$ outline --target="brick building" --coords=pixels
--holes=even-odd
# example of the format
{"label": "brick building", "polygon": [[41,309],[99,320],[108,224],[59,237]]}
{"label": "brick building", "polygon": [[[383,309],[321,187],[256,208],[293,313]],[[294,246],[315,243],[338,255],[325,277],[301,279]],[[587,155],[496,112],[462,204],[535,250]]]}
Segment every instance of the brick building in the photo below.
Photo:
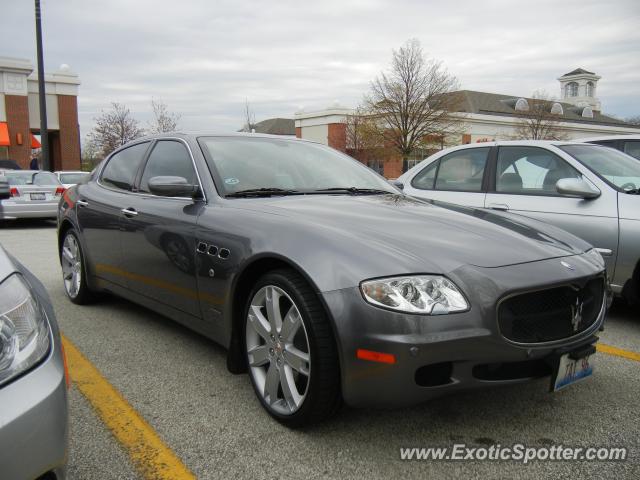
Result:
{"label": "brick building", "polygon": [[[40,124],[38,90],[38,75],[30,61],[25,59],[0,57],[0,159],[13,159],[23,168],[28,168],[33,155],[40,146],[38,140],[34,135],[40,135]],[[81,159],[80,152],[80,138],[77,105],[78,87],[80,83],[78,76],[70,70],[68,66],[62,64],[61,69],[45,74],[45,85],[50,158],[52,170],[76,170],[80,168]]]}

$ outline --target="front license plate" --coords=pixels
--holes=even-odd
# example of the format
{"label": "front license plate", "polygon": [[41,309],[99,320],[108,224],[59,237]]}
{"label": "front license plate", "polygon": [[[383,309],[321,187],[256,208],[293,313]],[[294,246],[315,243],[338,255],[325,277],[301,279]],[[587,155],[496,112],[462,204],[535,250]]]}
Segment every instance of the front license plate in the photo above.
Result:
{"label": "front license plate", "polygon": [[568,353],[561,356],[557,373],[553,386],[553,391],[558,391],[568,386],[576,383],[590,377],[593,373],[593,355],[589,355],[578,359],[572,359]]}
{"label": "front license plate", "polygon": [[45,200],[45,193],[31,193],[30,195],[30,199],[33,200]]}

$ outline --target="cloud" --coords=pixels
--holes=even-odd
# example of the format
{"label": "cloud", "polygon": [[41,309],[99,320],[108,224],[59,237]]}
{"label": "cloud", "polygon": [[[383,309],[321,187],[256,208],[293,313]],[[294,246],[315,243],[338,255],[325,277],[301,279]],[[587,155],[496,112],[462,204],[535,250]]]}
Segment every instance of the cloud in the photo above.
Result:
{"label": "cloud", "polygon": [[[373,77],[388,66],[391,50],[414,36],[431,56],[440,59],[459,80],[463,88],[525,96],[540,88],[559,95],[557,77],[579,66],[603,75],[597,90],[606,112],[625,117],[640,113],[640,28],[640,5],[634,0],[619,0],[614,7],[605,2],[591,0],[537,1],[442,1],[396,0],[297,2],[292,1],[262,2],[256,1],[154,0],[94,2],[83,0],[43,0],[45,60],[49,70],[67,62],[81,77],[79,112],[83,134],[90,130],[93,118],[113,100],[126,104],[143,123],[150,118],[150,97],[162,98],[172,110],[182,114],[181,125],[188,129],[235,130],[241,126],[245,99],[249,99],[258,120],[275,116],[291,117],[299,107],[322,108],[337,100],[344,105],[357,105]],[[2,54],[35,59],[33,4],[19,0],[3,1]]]}

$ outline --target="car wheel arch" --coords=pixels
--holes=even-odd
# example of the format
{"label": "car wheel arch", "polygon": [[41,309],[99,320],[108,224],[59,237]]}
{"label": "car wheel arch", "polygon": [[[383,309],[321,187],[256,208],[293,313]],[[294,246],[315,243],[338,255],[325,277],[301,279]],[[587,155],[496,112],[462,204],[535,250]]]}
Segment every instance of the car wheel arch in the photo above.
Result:
{"label": "car wheel arch", "polygon": [[76,231],[78,240],[82,248],[82,254],[85,267],[87,274],[87,282],[92,289],[97,290],[99,289],[96,284],[96,280],[93,275],[93,269],[91,263],[87,260],[88,254],[84,241],[80,234],[80,230],[74,222],[67,218],[65,218],[60,225],[58,232],[58,251],[59,261],[61,261],[61,254],[63,241],[67,232],[72,229]]}
{"label": "car wheel arch", "polygon": [[[243,315],[245,304],[253,286],[261,276],[271,271],[282,269],[290,269],[301,275],[317,295],[331,326],[334,339],[338,344],[338,333],[332,316],[317,286],[305,270],[289,259],[277,254],[261,254],[248,261],[236,275],[232,285],[230,298],[231,304],[231,310],[227,318],[230,323],[231,332],[228,349],[227,360],[227,368],[232,373],[247,373],[247,368],[244,356],[242,334],[244,320]],[[338,358],[339,365],[342,366],[342,359]]]}

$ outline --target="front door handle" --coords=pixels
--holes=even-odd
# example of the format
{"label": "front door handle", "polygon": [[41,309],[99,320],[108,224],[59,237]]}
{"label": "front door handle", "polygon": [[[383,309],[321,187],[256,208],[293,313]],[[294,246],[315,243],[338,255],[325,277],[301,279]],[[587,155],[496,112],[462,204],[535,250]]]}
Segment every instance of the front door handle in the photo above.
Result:
{"label": "front door handle", "polygon": [[85,207],[89,205],[89,203],[87,201],[79,199],[79,200],[76,201],[76,204],[80,207]]}
{"label": "front door handle", "polygon": [[611,249],[601,248],[595,248],[595,250],[599,252],[603,257],[609,257],[613,255],[613,251]]}
{"label": "front door handle", "polygon": [[138,213],[135,209],[131,208],[124,208],[120,210],[125,216],[129,217],[133,217],[137,215],[138,215]]}
{"label": "front door handle", "polygon": [[493,203],[488,205],[488,209],[489,208],[497,210],[501,210],[504,211],[509,210],[509,206],[507,204]]}

